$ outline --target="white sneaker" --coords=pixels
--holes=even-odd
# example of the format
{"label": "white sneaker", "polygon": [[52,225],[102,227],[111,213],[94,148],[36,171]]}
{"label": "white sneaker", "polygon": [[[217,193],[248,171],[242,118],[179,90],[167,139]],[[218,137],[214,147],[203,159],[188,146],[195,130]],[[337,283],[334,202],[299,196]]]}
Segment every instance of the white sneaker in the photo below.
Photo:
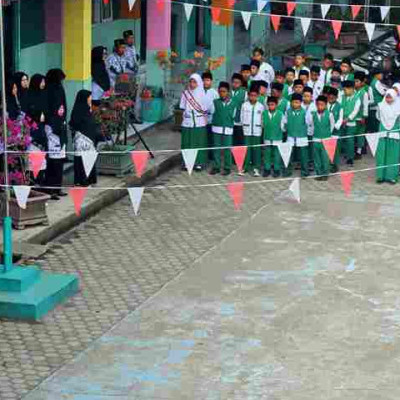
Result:
{"label": "white sneaker", "polygon": [[260,177],[261,175],[258,169],[254,169],[253,173],[254,177]]}
{"label": "white sneaker", "polygon": [[241,176],[245,176],[245,172],[242,170],[240,171],[238,171],[238,175]]}

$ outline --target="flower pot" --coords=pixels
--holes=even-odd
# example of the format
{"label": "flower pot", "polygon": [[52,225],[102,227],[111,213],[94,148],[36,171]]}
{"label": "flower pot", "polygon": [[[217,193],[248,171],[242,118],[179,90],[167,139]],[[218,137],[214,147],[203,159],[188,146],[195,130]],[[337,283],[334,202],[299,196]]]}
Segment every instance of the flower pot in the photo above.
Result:
{"label": "flower pot", "polygon": [[174,109],[174,130],[180,131],[183,119],[183,110],[179,109]]}
{"label": "flower pot", "polygon": [[153,98],[149,100],[142,99],[141,106],[141,119],[145,122],[158,122],[163,119],[163,114],[164,102],[162,98]]}
{"label": "flower pot", "polygon": [[[50,197],[49,195],[37,191],[31,190],[30,195],[27,201],[26,209],[20,208],[15,197],[11,197],[9,201],[9,207],[10,215],[12,219],[13,226],[17,229],[25,229],[26,226],[36,225],[40,224],[47,225],[49,224],[47,213],[46,204]],[[2,211],[4,216],[4,201],[2,201]]]}
{"label": "flower pot", "polygon": [[99,174],[106,175],[111,175],[121,177],[124,175],[133,171],[133,164],[132,164],[130,152],[134,150],[134,147],[129,145],[116,145],[106,150],[104,148],[103,151],[115,151],[119,153],[99,153],[98,170]]}

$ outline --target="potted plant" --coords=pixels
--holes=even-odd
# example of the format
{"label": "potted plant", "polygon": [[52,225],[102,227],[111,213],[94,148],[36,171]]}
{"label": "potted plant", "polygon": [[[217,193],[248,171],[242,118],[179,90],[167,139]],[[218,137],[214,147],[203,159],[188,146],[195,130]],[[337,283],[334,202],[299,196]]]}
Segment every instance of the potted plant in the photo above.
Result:
{"label": "potted plant", "polygon": [[112,95],[102,100],[99,106],[94,112],[95,119],[100,125],[102,133],[108,140],[101,147],[98,162],[98,170],[100,174],[120,177],[132,171],[133,167],[131,161],[130,152],[135,148],[127,143],[127,134],[129,115],[134,103],[130,98],[125,96]]}
{"label": "potted plant", "polygon": [[164,115],[164,93],[163,89],[158,87],[152,86],[145,86],[142,90],[140,95],[141,103],[141,117],[143,121],[148,122],[158,122],[162,120]]}
{"label": "potted plant", "polygon": [[[7,154],[8,174],[8,184],[13,186],[20,185],[29,185],[28,156],[26,152],[31,142],[30,131],[34,124],[29,118],[15,120],[7,119],[7,135],[8,149],[11,153]],[[13,226],[17,229],[23,229],[27,226],[41,224],[48,225],[48,220],[46,204],[50,196],[39,191],[31,190],[26,204],[25,209],[20,208],[14,194],[13,190],[10,190],[9,207],[10,216],[12,217]],[[5,194],[3,188],[0,202],[3,216],[5,212]],[[1,161],[0,184],[5,184],[4,168],[4,163]],[[3,137],[3,129],[0,125],[0,138]],[[4,148],[4,141],[1,139],[1,147]]]}

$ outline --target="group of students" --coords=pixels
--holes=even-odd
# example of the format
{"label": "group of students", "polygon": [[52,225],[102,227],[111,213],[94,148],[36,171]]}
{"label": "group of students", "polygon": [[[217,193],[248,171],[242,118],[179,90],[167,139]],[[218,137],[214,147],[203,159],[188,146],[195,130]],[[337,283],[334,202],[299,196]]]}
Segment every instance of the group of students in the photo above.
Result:
{"label": "group of students", "polygon": [[[6,96],[7,118],[15,122],[22,124],[24,120],[29,121],[31,142],[26,151],[46,151],[46,158],[42,164],[38,176],[34,177],[31,171],[30,176],[31,184],[35,185],[37,189],[49,193],[52,200],[58,200],[66,194],[61,190],[62,185],[64,164],[66,160],[66,155],[68,138],[67,129],[67,103],[63,82],[66,77],[64,72],[60,69],[50,69],[46,75],[36,74],[30,78],[25,72],[16,72],[8,83]],[[92,113],[91,102],[91,92],[86,90],[80,90],[77,94],[69,123],[72,133],[75,154],[74,159],[74,177],[75,185],[84,186],[96,183],[96,172],[95,167],[89,177],[86,176],[83,163],[79,151],[93,149],[103,138]]]}
{"label": "group of students", "polygon": [[[255,48],[249,65],[242,65],[240,73],[233,73],[230,83],[220,82],[217,90],[212,87],[213,80],[210,72],[204,72],[201,76],[195,73],[190,77],[187,89],[183,91],[179,108],[183,109],[182,136],[182,148],[204,149],[198,151],[195,168],[199,171],[211,164],[210,174],[230,175],[232,167],[231,146],[248,146],[243,169],[237,172],[242,175],[249,171],[255,176],[292,176],[294,164],[300,162],[301,177],[308,177],[313,170],[318,180],[327,180],[330,173],[339,171],[343,156],[349,168],[367,152],[366,133],[373,133],[379,140],[376,153],[376,181],[396,183],[399,175],[400,151],[400,83],[389,89],[382,82],[382,71],[377,69],[367,74],[363,71],[354,71],[350,59],[344,59],[336,65],[331,54],[325,55],[320,66],[314,65],[309,69],[305,64],[305,58],[302,54],[296,55],[293,66],[283,71],[276,71],[264,61],[262,48]],[[330,161],[324,145],[324,139],[337,138],[334,156]],[[280,151],[283,143],[288,143],[292,150],[288,165],[284,165]]]}

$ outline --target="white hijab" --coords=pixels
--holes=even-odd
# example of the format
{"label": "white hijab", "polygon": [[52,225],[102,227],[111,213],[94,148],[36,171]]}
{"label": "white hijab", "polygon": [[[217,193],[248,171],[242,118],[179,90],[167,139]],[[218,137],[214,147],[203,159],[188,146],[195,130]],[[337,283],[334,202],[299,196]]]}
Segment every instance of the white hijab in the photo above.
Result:
{"label": "white hijab", "polygon": [[196,73],[195,73],[190,76],[189,80],[193,80],[197,82],[197,86],[194,90],[186,89],[187,94],[188,98],[193,98],[196,102],[197,104],[201,106],[201,109],[205,112],[209,109],[210,105],[210,102],[208,98],[204,89],[203,81],[200,75]]}
{"label": "white hijab", "polygon": [[[398,95],[394,89],[389,89],[386,93],[384,98],[379,105],[379,113],[380,121],[386,130],[392,130],[400,114],[400,109]],[[389,104],[386,100],[388,96],[393,97],[393,103]],[[400,83],[399,86],[400,89]]]}

